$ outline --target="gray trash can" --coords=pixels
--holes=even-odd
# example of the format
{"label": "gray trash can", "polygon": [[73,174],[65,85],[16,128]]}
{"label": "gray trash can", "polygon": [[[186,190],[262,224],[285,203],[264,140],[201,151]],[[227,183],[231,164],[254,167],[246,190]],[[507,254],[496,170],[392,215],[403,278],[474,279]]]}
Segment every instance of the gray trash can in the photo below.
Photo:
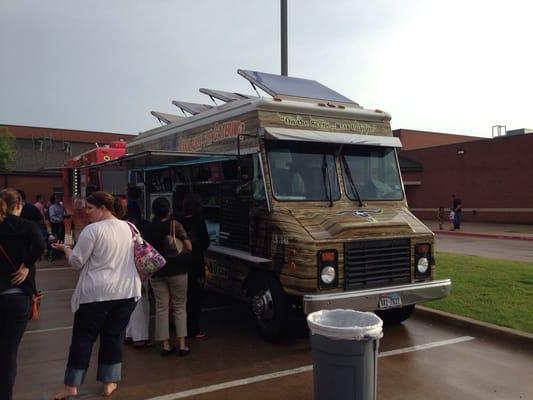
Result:
{"label": "gray trash can", "polygon": [[336,310],[322,310],[309,314],[307,319],[310,330],[310,338],[312,350],[314,383],[314,400],[376,400],[377,366],[377,357],[379,340],[382,336],[383,321],[373,313],[350,310],[338,309]]}

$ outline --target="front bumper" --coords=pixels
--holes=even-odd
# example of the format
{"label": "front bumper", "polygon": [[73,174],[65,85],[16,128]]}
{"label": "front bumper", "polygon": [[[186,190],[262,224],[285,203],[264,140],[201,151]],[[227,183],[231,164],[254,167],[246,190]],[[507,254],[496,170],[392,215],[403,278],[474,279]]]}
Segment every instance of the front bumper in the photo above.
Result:
{"label": "front bumper", "polygon": [[386,294],[398,294],[401,298],[402,302],[402,306],[405,306],[436,299],[448,296],[451,283],[451,279],[444,279],[433,281],[395,286],[328,294],[310,295],[305,295],[303,299],[303,304],[304,312],[308,314],[315,311],[327,309],[351,309],[361,311],[374,311],[379,309],[378,305],[380,296]]}

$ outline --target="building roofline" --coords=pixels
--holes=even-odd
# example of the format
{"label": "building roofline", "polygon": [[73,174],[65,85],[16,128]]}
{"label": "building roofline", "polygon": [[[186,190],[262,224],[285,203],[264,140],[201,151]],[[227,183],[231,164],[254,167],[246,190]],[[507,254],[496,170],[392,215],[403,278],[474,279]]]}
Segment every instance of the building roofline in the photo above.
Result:
{"label": "building roofline", "polygon": [[420,130],[405,128],[398,128],[392,130],[393,134],[397,132],[399,133],[406,132],[406,133],[411,132],[427,134],[435,134],[453,136],[459,136],[472,138],[485,139],[489,139],[483,137],[470,135],[442,132],[428,131]]}
{"label": "building roofline", "polygon": [[53,130],[54,132],[58,132],[88,134],[103,134],[118,135],[136,137],[138,134],[126,133],[107,132],[101,131],[82,130],[78,129],[60,128],[51,127],[35,126],[21,125],[4,123],[0,123],[0,126],[21,128],[32,129],[40,129]]}

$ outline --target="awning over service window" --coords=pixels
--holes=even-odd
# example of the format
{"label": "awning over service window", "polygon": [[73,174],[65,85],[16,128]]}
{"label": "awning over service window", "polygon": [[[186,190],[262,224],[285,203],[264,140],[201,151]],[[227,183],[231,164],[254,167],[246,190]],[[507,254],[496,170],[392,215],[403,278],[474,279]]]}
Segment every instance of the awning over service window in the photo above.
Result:
{"label": "awning over service window", "polygon": [[306,130],[286,128],[270,127],[265,127],[266,137],[278,140],[317,142],[328,143],[351,144],[375,146],[394,147],[402,147],[400,140],[395,137],[355,134],[349,133],[329,132],[310,130]]}
{"label": "awning over service window", "polygon": [[87,166],[91,168],[100,167],[126,167],[131,171],[150,171],[168,168],[166,167],[189,165],[220,161],[233,160],[237,159],[237,156],[216,154],[196,153],[183,153],[171,151],[159,151],[146,151],[130,155],[126,155],[110,161],[94,165]]}

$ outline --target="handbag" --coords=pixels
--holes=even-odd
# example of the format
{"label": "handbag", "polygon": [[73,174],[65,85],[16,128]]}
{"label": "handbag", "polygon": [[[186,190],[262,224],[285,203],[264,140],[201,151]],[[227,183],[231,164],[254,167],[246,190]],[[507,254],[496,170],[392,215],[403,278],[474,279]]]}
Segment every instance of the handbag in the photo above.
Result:
{"label": "handbag", "polygon": [[[32,295],[30,310],[28,318],[30,320],[39,320],[39,311],[41,302],[43,295],[41,291],[36,291],[36,289]],[[10,264],[14,272],[17,272],[18,270],[13,263],[11,259],[3,247],[0,243],[0,251]]]}
{"label": "handbag", "polygon": [[166,260],[153,246],[143,239],[140,233],[134,225],[129,222],[127,222],[132,233],[133,248],[134,254],[134,263],[141,280],[145,281],[150,278],[150,276],[165,266]]}
{"label": "handbag", "polygon": [[166,258],[174,258],[178,256],[182,253],[184,248],[184,244],[182,240],[176,237],[176,227],[177,223],[175,220],[171,220],[170,227],[170,233],[164,237],[164,254]]}

